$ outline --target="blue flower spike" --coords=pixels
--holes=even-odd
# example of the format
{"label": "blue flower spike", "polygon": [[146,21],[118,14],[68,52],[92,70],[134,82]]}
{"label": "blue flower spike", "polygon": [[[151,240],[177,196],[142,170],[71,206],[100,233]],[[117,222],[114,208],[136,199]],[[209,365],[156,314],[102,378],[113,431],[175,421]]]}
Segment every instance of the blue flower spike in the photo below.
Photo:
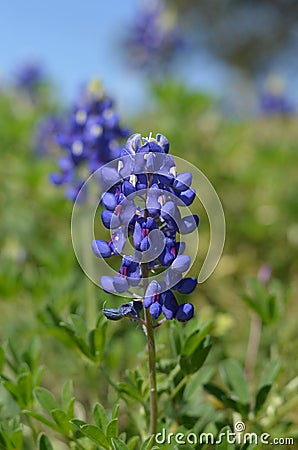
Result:
{"label": "blue flower spike", "polygon": [[[92,81],[76,101],[65,120],[60,120],[55,129],[56,133],[55,137],[58,146],[63,153],[63,165],[60,158],[58,161],[58,172],[50,175],[50,180],[53,184],[60,185],[65,185],[68,199],[75,201],[82,185],[86,179],[100,167],[120,156],[121,148],[121,139],[128,137],[128,130],[120,126],[120,119],[118,115],[115,111],[113,101],[105,94],[101,85],[98,81]],[[107,209],[115,209],[109,193],[106,198],[102,200],[104,205]],[[112,169],[107,169],[104,173],[108,183],[115,176],[115,171]],[[51,137],[53,138],[54,133],[51,128]],[[44,142],[46,138],[43,133],[42,138]]]}
{"label": "blue flower spike", "polygon": [[[108,258],[117,254],[122,254],[122,264],[116,276],[102,276],[100,282],[102,288],[107,292],[120,295],[130,296],[134,295],[134,288],[144,289],[142,300],[138,300],[138,310],[136,310],[136,301],[123,304],[117,309],[104,309],[103,312],[109,320],[119,320],[127,316],[142,321],[140,317],[141,309],[147,309],[155,322],[163,315],[163,320],[154,323],[158,326],[164,321],[176,319],[181,322],[186,322],[194,316],[194,306],[190,303],[179,304],[174,292],[184,295],[192,294],[197,285],[197,278],[186,276],[191,266],[191,258],[185,253],[186,245],[179,237],[196,231],[199,221],[198,215],[183,216],[183,207],[191,204],[195,197],[195,192],[191,187],[193,175],[189,172],[177,174],[174,159],[168,154],[170,145],[166,137],[158,133],[155,139],[150,132],[149,137],[142,138],[140,134],[135,134],[128,138],[126,145],[121,151],[117,169],[111,166],[102,168],[100,177],[104,186],[110,186],[101,197],[102,212],[101,217],[103,225],[110,230],[111,238],[109,242],[94,240],[91,247],[97,258]],[[133,251],[133,256],[121,253],[128,239]],[[138,205],[138,195],[142,200],[142,206]],[[154,277],[157,270],[159,275],[158,282]]]}

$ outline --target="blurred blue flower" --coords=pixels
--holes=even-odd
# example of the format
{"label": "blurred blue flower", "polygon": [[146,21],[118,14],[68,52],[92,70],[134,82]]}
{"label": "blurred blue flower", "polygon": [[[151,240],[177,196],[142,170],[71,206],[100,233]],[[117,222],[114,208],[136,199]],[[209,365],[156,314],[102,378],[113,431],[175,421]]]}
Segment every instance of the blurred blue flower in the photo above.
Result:
{"label": "blurred blue flower", "polygon": [[175,55],[183,48],[185,43],[181,36],[181,30],[179,30],[174,13],[166,8],[162,1],[148,1],[136,16],[135,21],[130,28],[125,42],[127,48],[131,63],[136,68],[151,72],[156,75],[163,73]]}
{"label": "blurred blue flower", "polygon": [[284,80],[280,77],[273,74],[268,77],[264,91],[260,94],[260,106],[261,112],[265,115],[271,116],[276,115],[290,115],[295,113],[295,108],[293,103],[287,96],[285,90],[285,84]]}
{"label": "blurred blue flower", "polygon": [[37,87],[45,82],[46,79],[43,67],[40,63],[32,61],[26,61],[16,70],[15,77],[15,83],[17,87],[32,94]]}
{"label": "blurred blue flower", "polygon": [[120,117],[114,109],[113,100],[106,96],[98,82],[92,82],[77,100],[72,108],[64,125],[60,128],[56,138],[58,145],[64,153],[63,157],[58,159],[58,163],[59,171],[50,175],[50,180],[57,185],[66,185],[66,196],[74,202],[81,187],[88,176],[104,164],[116,158],[120,155],[121,147],[120,140],[128,135],[128,129],[120,127]]}
{"label": "blurred blue flower", "polygon": [[[143,302],[145,308],[149,308],[150,313],[156,320],[162,313],[167,320],[176,319],[180,321],[187,321],[193,317],[194,310],[191,304],[178,305],[174,292],[189,294],[197,287],[197,278],[183,277],[191,265],[191,258],[185,254],[185,244],[177,236],[193,232],[198,225],[198,216],[194,215],[181,217],[180,207],[186,206],[180,196],[189,191],[196,193],[191,189],[192,175],[188,172],[177,174],[174,160],[169,153],[169,141],[159,133],[156,137],[142,138],[140,134],[134,134],[127,141],[126,145],[122,150],[116,168],[102,166],[99,177],[107,188],[102,197],[101,201],[103,208],[101,216],[104,226],[111,230],[111,241],[93,240],[92,247],[94,254],[100,258],[108,258],[114,255],[121,254],[128,240],[133,246],[134,256],[123,255],[120,271],[114,277],[105,275],[101,277],[100,285],[106,292],[122,294],[131,293],[134,286],[142,285],[144,289]],[[165,271],[161,281],[152,280],[150,276],[157,271]],[[144,203],[143,207],[137,204],[137,198],[141,198]]]}

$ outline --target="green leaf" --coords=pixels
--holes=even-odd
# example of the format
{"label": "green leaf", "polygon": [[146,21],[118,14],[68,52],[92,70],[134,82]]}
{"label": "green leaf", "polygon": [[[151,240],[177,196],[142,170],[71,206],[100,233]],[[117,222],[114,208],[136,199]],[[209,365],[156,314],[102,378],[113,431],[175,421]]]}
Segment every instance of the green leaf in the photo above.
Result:
{"label": "green leaf", "polygon": [[105,338],[105,331],[106,327],[98,328],[91,330],[88,336],[88,338],[90,350],[92,354],[96,361],[99,361],[102,357],[104,352],[106,339]]}
{"label": "green leaf", "polygon": [[27,372],[28,373],[23,373],[18,376],[17,379],[18,390],[23,400],[23,406],[27,406],[30,402],[32,397],[32,378],[31,373]]}
{"label": "green leaf", "polygon": [[2,382],[6,390],[11,394],[14,399],[18,402],[20,397],[20,393],[18,387],[13,383],[9,381],[6,380]]}
{"label": "green leaf", "polygon": [[105,431],[108,424],[108,420],[107,416],[103,407],[100,403],[96,403],[93,410],[93,416],[95,424],[100,428]]}
{"label": "green leaf", "polygon": [[20,429],[16,429],[12,435],[11,435],[10,439],[15,449],[21,449],[23,445],[23,431]]}
{"label": "green leaf", "polygon": [[112,411],[112,419],[118,419],[119,413],[119,404],[115,404]]}
{"label": "green leaf", "polygon": [[64,384],[62,389],[61,400],[62,406],[65,411],[66,411],[70,408],[69,407],[73,402],[74,397],[73,394],[73,384],[72,380],[67,380]]}
{"label": "green leaf", "polygon": [[240,402],[241,404],[245,405],[249,405],[250,399],[247,381],[244,376],[243,369],[239,362],[231,359],[227,359],[220,364],[220,372],[224,380],[230,388],[233,393]]}
{"label": "green leaf", "polygon": [[180,366],[182,371],[186,374],[191,374],[196,372],[202,366],[206,359],[212,346],[209,342],[208,337],[205,337],[200,343],[197,347],[194,352],[193,352],[188,356],[182,355],[180,359]]}
{"label": "green leaf", "polygon": [[112,438],[112,442],[113,448],[115,450],[130,450],[130,449],[125,443],[125,442],[118,438]]}
{"label": "green leaf", "polygon": [[5,450],[13,450],[12,445],[10,443],[8,438],[5,433],[0,431],[0,448],[1,448]]}
{"label": "green leaf", "polygon": [[0,347],[0,374],[2,374],[3,369],[5,362],[5,353],[3,347]]}
{"label": "green leaf", "polygon": [[139,440],[140,440],[138,436],[133,436],[133,437],[129,439],[127,446],[128,446],[129,450],[134,450],[136,446],[139,442]]}
{"label": "green leaf", "polygon": [[80,431],[90,439],[94,441],[96,443],[100,445],[101,445],[108,450],[110,449],[109,442],[101,429],[94,425],[91,425],[87,424],[80,427]]}
{"label": "green leaf", "polygon": [[107,427],[106,432],[107,438],[113,438],[118,436],[118,419],[112,419],[114,420],[110,421]]}
{"label": "green leaf", "polygon": [[204,389],[218,400],[225,406],[228,408],[231,408],[237,411],[238,411],[238,409],[236,401],[230,398],[228,394],[222,389],[218,387],[211,383],[206,383],[208,384],[204,384]]}
{"label": "green leaf", "polygon": [[69,418],[62,409],[55,409],[51,411],[51,415],[54,420],[64,434],[67,435],[72,431],[72,427],[70,423],[69,422]]}
{"label": "green leaf", "polygon": [[186,400],[191,399],[194,395],[198,395],[199,390],[203,388],[203,385],[209,382],[209,381],[213,376],[215,372],[215,367],[206,365],[206,366],[201,367],[201,369],[196,373],[192,375],[191,379],[187,382],[183,396],[184,400]]}
{"label": "green leaf", "polygon": [[136,399],[138,401],[142,404],[144,404],[145,399],[144,398],[137,390],[137,389],[123,382],[119,382],[118,385],[119,392],[127,395],[132,398]]}
{"label": "green leaf", "polygon": [[23,356],[24,360],[28,365],[32,372],[36,369],[41,352],[41,346],[40,339],[38,338],[34,338],[30,343],[27,349],[24,353]]}
{"label": "green leaf", "polygon": [[38,387],[34,389],[34,395],[37,400],[44,410],[50,415],[52,410],[59,409],[59,405],[56,400],[52,393],[46,389],[41,387]]}
{"label": "green leaf", "polygon": [[278,359],[277,361],[273,361],[268,364],[264,371],[262,376],[261,385],[256,395],[255,406],[255,414],[257,414],[260,410],[264,404],[270,391],[271,387],[277,376],[279,372],[280,368],[280,362]]}
{"label": "green leaf", "polygon": [[37,420],[46,425],[52,429],[59,432],[60,430],[56,423],[52,422],[48,419],[42,415],[38,413],[31,411],[27,410],[23,410],[23,412],[24,414],[33,418]]}
{"label": "green leaf", "polygon": [[182,344],[181,345],[182,340],[181,333],[181,327],[177,326],[178,325],[174,322],[173,321],[170,325],[171,328],[170,339],[172,350],[175,356],[177,356],[181,354],[181,350]]}
{"label": "green leaf", "polygon": [[151,436],[145,440],[142,445],[140,450],[150,450],[152,447],[154,443],[155,437],[153,436]]}
{"label": "green leaf", "polygon": [[256,415],[258,413],[265,402],[266,400],[272,385],[270,383],[269,385],[265,385],[260,388],[257,393],[255,403],[255,407],[254,409]]}
{"label": "green leaf", "polygon": [[228,431],[231,432],[230,426],[229,428],[228,426],[221,429],[218,435],[217,440],[221,437],[221,442],[216,444],[215,446],[215,450],[233,450],[235,449],[235,445],[231,443],[228,442],[227,437],[227,433]]}
{"label": "green leaf", "polygon": [[82,337],[86,342],[88,331],[85,322],[80,315],[75,314],[71,314],[70,316],[74,327],[74,330],[77,335],[77,336]]}
{"label": "green leaf", "polygon": [[214,323],[210,320],[203,324],[202,328],[199,330],[197,330],[188,337],[185,342],[183,347],[182,354],[182,355],[186,356],[190,356],[193,353],[210,330],[213,324]]}
{"label": "green leaf", "polygon": [[41,434],[40,438],[39,439],[39,450],[53,450],[53,448],[49,439],[45,434]]}
{"label": "green leaf", "polygon": [[279,373],[281,365],[280,360],[276,360],[268,363],[265,368],[262,375],[260,388],[261,387],[265,385],[272,384],[276,379]]}

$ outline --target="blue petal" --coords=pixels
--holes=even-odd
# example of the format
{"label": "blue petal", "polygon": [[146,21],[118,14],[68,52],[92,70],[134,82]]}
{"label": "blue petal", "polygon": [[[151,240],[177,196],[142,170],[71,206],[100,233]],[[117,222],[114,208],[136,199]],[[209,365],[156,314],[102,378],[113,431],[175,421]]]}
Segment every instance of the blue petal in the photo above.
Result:
{"label": "blue petal", "polygon": [[126,149],[131,153],[135,153],[142,145],[141,134],[135,133],[129,137],[126,143]]}
{"label": "blue petal", "polygon": [[109,187],[113,185],[121,179],[121,178],[118,172],[115,168],[107,167],[103,167],[100,173],[101,177],[105,184],[107,184]]}
{"label": "blue petal", "polygon": [[138,223],[140,222],[136,222],[135,225],[133,236],[133,242],[136,249],[139,250],[140,248],[141,243],[142,239],[142,229],[140,224]]}
{"label": "blue petal", "polygon": [[114,282],[113,284],[114,280],[113,277],[107,276],[102,276],[100,282],[100,284],[103,290],[104,290],[111,293],[115,293]]}
{"label": "blue petal", "polygon": [[126,197],[134,193],[136,189],[135,188],[129,181],[124,181],[122,185],[121,189],[123,193]]}
{"label": "blue petal", "polygon": [[161,306],[158,302],[154,302],[150,307],[149,310],[150,314],[156,319],[158,318],[162,311]]}
{"label": "blue petal", "polygon": [[114,214],[111,211],[107,210],[103,210],[101,214],[101,218],[103,223],[106,228],[110,229],[111,223],[112,218]]}
{"label": "blue petal", "polygon": [[189,294],[192,292],[193,292],[197,285],[197,278],[191,277],[183,279],[173,288],[176,290],[180,293],[185,294]]}
{"label": "blue petal", "polygon": [[173,201],[168,201],[162,206],[161,211],[161,216],[166,220],[170,220],[174,221],[175,219],[180,220],[180,213],[177,207]]}
{"label": "blue petal", "polygon": [[177,190],[180,191],[184,191],[188,189],[192,182],[192,174],[189,172],[185,172],[177,175],[177,176],[173,183],[173,187]]}
{"label": "blue petal", "polygon": [[92,244],[92,248],[94,255],[100,258],[106,258],[111,256],[112,252],[108,243],[104,241],[100,240],[93,240]]}
{"label": "blue petal", "polygon": [[115,289],[118,293],[123,293],[127,291],[128,287],[128,283],[126,279],[127,278],[125,278],[121,276],[117,276],[113,278],[115,279],[114,280],[113,284]]}
{"label": "blue petal", "polygon": [[179,226],[179,231],[182,235],[184,234],[188,234],[192,232],[196,229],[198,225],[199,219],[197,215],[190,215],[192,216],[187,216],[181,219]]}
{"label": "blue petal", "polygon": [[159,144],[163,149],[165,153],[168,153],[170,145],[168,139],[163,135],[159,133],[156,135],[156,139]]}
{"label": "blue petal", "polygon": [[189,320],[193,317],[194,313],[194,308],[192,304],[188,303],[185,303],[180,305],[176,314],[176,319],[181,322],[184,322]]}
{"label": "blue petal", "polygon": [[104,207],[111,211],[114,211],[115,207],[116,209],[117,203],[116,198],[114,194],[110,193],[105,193],[102,198],[102,203]]}
{"label": "blue petal", "polygon": [[142,239],[140,246],[140,251],[144,252],[148,250],[150,246],[150,243],[147,235],[146,237]]}
{"label": "blue petal", "polygon": [[196,195],[195,190],[191,189],[187,189],[186,191],[180,193],[179,200],[181,200],[185,206],[188,206],[192,204],[194,200]]}
{"label": "blue petal", "polygon": [[162,311],[168,321],[174,318],[177,312],[179,306],[175,297],[173,293],[169,290],[161,294],[162,302]]}
{"label": "blue petal", "polygon": [[172,270],[178,273],[182,273],[187,271],[191,263],[191,258],[187,255],[178,255],[172,264],[171,267]]}

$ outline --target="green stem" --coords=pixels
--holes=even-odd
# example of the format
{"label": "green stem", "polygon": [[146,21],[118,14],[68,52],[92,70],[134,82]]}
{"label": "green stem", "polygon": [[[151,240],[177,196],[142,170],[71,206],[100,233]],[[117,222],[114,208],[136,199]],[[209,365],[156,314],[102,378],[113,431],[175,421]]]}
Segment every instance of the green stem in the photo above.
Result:
{"label": "green stem", "polygon": [[[150,397],[150,434],[155,435],[157,431],[157,419],[158,415],[157,400],[156,371],[156,352],[155,345],[154,328],[151,315],[148,308],[144,308],[145,328],[147,340],[148,356],[149,381]],[[148,263],[141,263],[142,276],[145,281],[148,277]]]}
{"label": "green stem", "polygon": [[[97,317],[95,288],[94,285],[86,275],[86,289],[85,312],[85,318],[88,329],[94,329]],[[84,263],[85,268],[88,274],[93,274],[93,265],[92,254],[89,247],[85,242],[91,242],[92,238],[89,239],[90,234],[89,227],[88,216],[82,218],[81,224],[82,238],[82,247]]]}
{"label": "green stem", "polygon": [[154,333],[154,329],[152,325],[152,319],[149,310],[145,308],[145,316],[147,336],[148,358],[149,376],[150,398],[150,434],[155,435],[157,430],[157,417],[158,413],[157,406],[157,399],[156,376],[156,355]]}

